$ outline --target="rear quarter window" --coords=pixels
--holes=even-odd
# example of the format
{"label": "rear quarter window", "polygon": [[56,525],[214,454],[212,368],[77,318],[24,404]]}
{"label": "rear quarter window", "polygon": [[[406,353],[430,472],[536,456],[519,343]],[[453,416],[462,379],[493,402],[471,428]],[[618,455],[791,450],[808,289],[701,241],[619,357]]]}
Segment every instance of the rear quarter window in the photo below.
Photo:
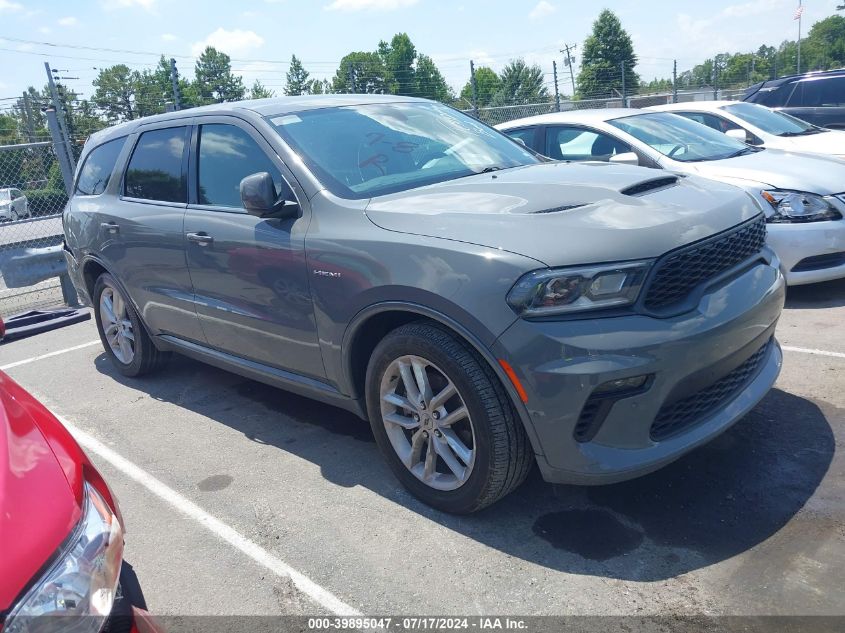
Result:
{"label": "rear quarter window", "polygon": [[124,183],[124,195],[132,198],[156,201],[187,203],[187,183],[183,168],[184,155],[187,139],[188,127],[180,126],[153,130],[142,133],[135,147],[127,167]]}
{"label": "rear quarter window", "polygon": [[80,171],[76,186],[75,193],[83,195],[98,195],[103,193],[114,170],[116,162],[125,142],[126,136],[105,143],[93,149],[88,155]]}

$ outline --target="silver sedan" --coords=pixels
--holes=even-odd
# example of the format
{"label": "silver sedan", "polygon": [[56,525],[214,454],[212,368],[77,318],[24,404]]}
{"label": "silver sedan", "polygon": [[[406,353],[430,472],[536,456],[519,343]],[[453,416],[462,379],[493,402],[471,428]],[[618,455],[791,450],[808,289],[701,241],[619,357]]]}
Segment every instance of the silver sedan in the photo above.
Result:
{"label": "silver sedan", "polygon": [[746,190],[766,214],[770,244],[781,259],[787,281],[791,285],[812,283],[845,277],[845,162],[836,158],[749,146],[701,124],[671,113],[628,109],[604,109],[555,113],[517,120],[499,125],[498,129],[523,142],[529,147],[554,159],[569,161],[605,161],[662,169],[681,174],[697,175],[736,185]]}

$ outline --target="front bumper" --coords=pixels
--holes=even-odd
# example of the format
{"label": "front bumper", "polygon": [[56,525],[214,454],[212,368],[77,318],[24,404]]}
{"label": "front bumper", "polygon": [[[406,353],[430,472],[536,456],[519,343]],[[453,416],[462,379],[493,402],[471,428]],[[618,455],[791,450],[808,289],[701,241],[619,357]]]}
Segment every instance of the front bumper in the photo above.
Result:
{"label": "front bumper", "polygon": [[797,285],[821,282],[845,277],[845,263],[836,264],[837,259],[833,259],[834,265],[830,265],[831,260],[819,258],[819,266],[806,266],[805,259],[845,252],[845,219],[828,221],[788,224],[767,224],[768,233],[767,242],[780,258],[785,277],[788,285]]}
{"label": "front bumper", "polygon": [[[545,480],[558,483],[593,484],[613,483],[653,471],[724,431],[756,405],[773,385],[782,365],[782,354],[772,335],[785,299],[785,285],[775,257],[770,264],[760,263],[705,293],[695,310],[672,318],[660,319],[641,315],[544,322],[518,320],[496,341],[494,352],[511,363],[529,396],[523,414]],[[576,439],[589,400],[596,387],[610,381],[645,375],[649,378],[644,388],[612,402],[596,431],[588,437]],[[656,433],[657,423],[672,404],[710,393],[706,390],[726,378],[757,353],[754,367],[708,408],[691,409],[689,420],[680,415],[681,425],[669,434]]]}

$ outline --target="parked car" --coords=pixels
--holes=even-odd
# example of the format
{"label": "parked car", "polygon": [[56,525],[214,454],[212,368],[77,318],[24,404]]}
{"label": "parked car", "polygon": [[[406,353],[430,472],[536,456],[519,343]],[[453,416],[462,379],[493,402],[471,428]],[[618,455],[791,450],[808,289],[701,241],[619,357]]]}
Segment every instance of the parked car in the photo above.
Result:
{"label": "parked car", "polygon": [[845,130],[832,130],[813,125],[783,112],[752,103],[729,101],[709,101],[705,102],[689,102],[650,107],[646,110],[668,111],[705,125],[744,143],[767,148],[845,158]]}
{"label": "parked car", "polygon": [[96,633],[102,630],[137,632],[156,631],[158,626],[145,610],[134,572],[123,563],[124,537],[123,519],[114,494],[65,427],[42,405],[0,370],[0,479],[3,483],[0,498],[0,532],[2,539],[0,562],[0,624],[4,633],[65,630]]}
{"label": "parked car", "polygon": [[31,217],[27,198],[20,189],[12,188],[0,188],[0,221],[15,221],[21,218]]}
{"label": "parked car", "polygon": [[743,187],[766,214],[769,242],[781,261],[788,285],[797,285],[845,277],[845,162],[835,158],[752,147],[698,123],[672,113],[625,109],[606,109],[557,113],[513,121],[497,126],[510,135],[521,138],[532,147],[556,160],[601,161],[638,165],[664,170],[669,174],[697,175]]}
{"label": "parked car", "polygon": [[331,95],[221,104],[137,120],[94,134],[84,148],[74,194],[64,215],[67,263],[80,294],[93,305],[104,349],[119,373],[133,377],[160,367],[168,352],[174,351],[348,410],[370,421],[377,443],[398,480],[423,501],[449,512],[470,512],[489,505],[519,485],[535,461],[547,481],[604,484],[651,472],[722,432],[749,411],[767,392],[779,372],[782,356],[773,334],[785,295],[777,257],[766,246],[764,216],[749,196],[736,188],[696,178],[657,177],[649,170],[614,166],[566,165],[544,160],[495,130],[447,106],[420,99],[373,95]]}
{"label": "parked car", "polygon": [[759,104],[773,108],[777,108],[800,119],[818,126],[845,130],[845,69],[829,71],[808,73],[784,77],[755,84],[748,89],[743,96],[743,101]]}

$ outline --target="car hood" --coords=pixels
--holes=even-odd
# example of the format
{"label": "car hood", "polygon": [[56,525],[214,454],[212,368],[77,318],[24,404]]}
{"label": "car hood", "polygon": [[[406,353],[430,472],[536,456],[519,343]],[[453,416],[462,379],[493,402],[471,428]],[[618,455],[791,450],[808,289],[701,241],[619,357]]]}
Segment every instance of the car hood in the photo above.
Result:
{"label": "car hood", "polygon": [[[458,179],[370,200],[365,212],[373,223],[387,230],[466,242],[529,256],[550,267],[650,258],[731,227],[761,212],[748,195],[729,185],[637,167],[598,163],[547,163]],[[643,184],[639,193],[629,190]]]}
{"label": "car hood", "polygon": [[830,156],[845,156],[845,131],[833,130],[820,133],[805,136],[791,137],[775,137],[773,144],[778,148],[797,152],[814,153]]}
{"label": "car hood", "polygon": [[795,190],[828,195],[845,191],[845,162],[837,158],[773,149],[765,150],[728,159],[685,164],[684,171],[715,179],[736,179],[754,182],[781,189]]}
{"label": "car hood", "polygon": [[81,507],[67,477],[65,467],[60,463],[36,421],[40,410],[23,390],[0,371],[0,613],[10,608],[28,584],[56,552],[81,517]]}

